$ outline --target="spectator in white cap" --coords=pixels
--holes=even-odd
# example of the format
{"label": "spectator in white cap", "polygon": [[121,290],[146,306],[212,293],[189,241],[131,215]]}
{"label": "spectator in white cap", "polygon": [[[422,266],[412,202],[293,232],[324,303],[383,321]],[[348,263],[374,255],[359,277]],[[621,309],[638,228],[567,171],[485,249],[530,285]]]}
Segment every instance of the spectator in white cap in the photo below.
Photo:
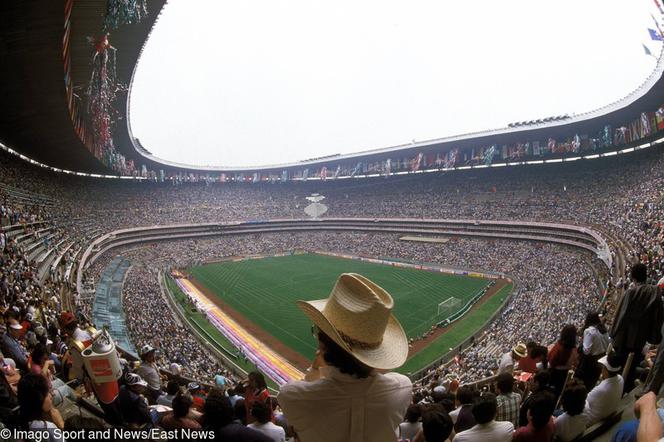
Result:
{"label": "spectator in white cap", "polygon": [[144,395],[148,387],[147,382],[142,379],[141,376],[135,373],[127,373],[124,380],[126,382],[121,386],[118,398],[120,408],[124,421],[130,425],[141,425],[153,423],[148,407],[148,403]]}
{"label": "spectator in white cap", "polygon": [[172,375],[175,376],[181,376],[182,372],[182,367],[178,364],[174,362],[170,364],[169,369]]}
{"label": "spectator in white cap", "polygon": [[20,370],[27,371],[28,369],[28,355],[27,351],[21,342],[19,337],[22,333],[23,328],[18,322],[17,320],[12,318],[7,322],[7,332],[2,334],[0,337],[0,348],[3,354],[15,361],[16,365]]}
{"label": "spectator in white cap", "polygon": [[620,362],[620,354],[612,353],[601,358],[598,362],[602,367],[601,381],[596,387],[592,389],[588,395],[587,400],[588,405],[586,413],[588,417],[587,425],[591,426],[615,413],[619,406],[622,395],[624,383],[622,376],[619,374],[622,369]]}
{"label": "spectator in white cap", "polygon": [[294,428],[300,442],[382,442],[397,439],[397,429],[411,400],[412,384],[408,378],[400,374],[382,372],[402,366],[408,355],[408,343],[404,330],[391,312],[394,306],[393,298],[382,288],[359,274],[341,274],[327,300],[298,301],[298,305],[314,323],[314,334],[318,341],[316,356],[303,381],[293,381],[281,387],[278,400],[289,423]]}
{"label": "spectator in white cap", "polygon": [[142,361],[141,365],[137,370],[137,374],[141,376],[147,383],[147,391],[146,395],[150,404],[156,404],[157,399],[162,393],[161,377],[156,362],[156,349],[148,345],[144,345],[141,350],[140,356]]}

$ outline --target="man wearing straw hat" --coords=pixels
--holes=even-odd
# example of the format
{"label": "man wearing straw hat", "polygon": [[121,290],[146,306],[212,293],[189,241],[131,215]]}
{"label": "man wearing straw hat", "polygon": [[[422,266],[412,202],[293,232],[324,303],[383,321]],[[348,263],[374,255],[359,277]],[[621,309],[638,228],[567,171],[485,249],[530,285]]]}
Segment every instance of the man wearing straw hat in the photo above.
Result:
{"label": "man wearing straw hat", "polygon": [[515,366],[520,360],[528,355],[526,345],[523,343],[519,343],[513,347],[511,352],[505,353],[500,360],[499,363],[498,369],[496,373],[497,374],[507,373],[512,374],[515,368]]}
{"label": "man wearing straw hat", "polygon": [[391,312],[394,304],[392,297],[383,289],[361,275],[355,274],[341,274],[327,300],[298,301],[298,305],[313,322],[318,345],[316,356],[303,381],[293,381],[281,387],[278,400],[290,425],[294,428],[301,442],[381,442],[397,440],[397,429],[411,400],[412,384],[408,378],[400,374],[382,372],[402,366],[408,355],[408,342],[402,327]]}

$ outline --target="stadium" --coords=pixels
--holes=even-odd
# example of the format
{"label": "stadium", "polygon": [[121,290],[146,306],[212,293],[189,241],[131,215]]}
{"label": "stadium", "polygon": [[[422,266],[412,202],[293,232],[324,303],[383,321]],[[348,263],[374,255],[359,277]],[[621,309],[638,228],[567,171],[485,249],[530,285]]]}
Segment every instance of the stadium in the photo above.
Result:
{"label": "stadium", "polygon": [[[22,430],[45,430],[52,440],[77,439],[62,432],[118,429],[137,430],[135,438],[182,439],[181,430],[212,431],[217,440],[334,441],[556,440],[560,441],[659,440],[664,434],[656,411],[664,374],[664,350],[658,349],[664,317],[664,59],[658,53],[652,73],[622,99],[587,112],[511,123],[501,128],[391,146],[261,166],[201,166],[156,156],[133,134],[130,115],[132,87],[143,52],[167,7],[165,0],[85,0],[33,1],[2,2],[0,36],[0,197],[0,240],[1,380],[0,423],[7,440],[36,440]],[[350,328],[363,337],[377,328],[371,319],[359,319],[361,292],[386,311],[378,344],[351,336]],[[346,330],[330,319],[333,310],[315,303],[339,295],[339,321],[349,320]],[[377,394],[372,388],[388,379],[401,385]],[[400,362],[379,364],[377,346]],[[401,339],[389,347],[388,336]],[[647,421],[652,434],[641,432]],[[660,30],[652,39],[664,41]]]}

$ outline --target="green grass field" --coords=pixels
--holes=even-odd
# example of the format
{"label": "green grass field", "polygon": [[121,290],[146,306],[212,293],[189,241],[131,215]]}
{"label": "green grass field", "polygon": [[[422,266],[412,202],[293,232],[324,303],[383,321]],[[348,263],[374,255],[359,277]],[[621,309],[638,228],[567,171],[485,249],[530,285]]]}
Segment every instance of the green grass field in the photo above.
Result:
{"label": "green grass field", "polygon": [[[394,312],[409,337],[417,337],[436,323],[453,312],[445,312],[441,317],[437,316],[438,304],[451,297],[461,300],[457,308],[461,308],[468,300],[489,283],[486,279],[446,274],[312,254],[296,255],[214,263],[188,269],[193,278],[237,311],[255,323],[268,333],[308,359],[315,353],[315,342],[310,333],[310,320],[294,305],[297,299],[310,300],[324,298],[328,296],[339,274],[346,272],[355,272],[364,275],[386,289],[396,299]],[[450,332],[444,334],[429,346],[410,359],[401,371],[406,372],[414,371],[435,360],[482,326],[491,315],[500,305],[510,290],[495,296],[458,322]]]}

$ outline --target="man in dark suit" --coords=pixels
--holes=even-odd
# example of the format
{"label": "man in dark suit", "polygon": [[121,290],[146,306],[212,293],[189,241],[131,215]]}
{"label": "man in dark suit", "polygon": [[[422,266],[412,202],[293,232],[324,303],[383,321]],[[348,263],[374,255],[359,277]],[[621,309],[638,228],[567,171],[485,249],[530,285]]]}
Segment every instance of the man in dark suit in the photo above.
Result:
{"label": "man in dark suit", "polygon": [[635,369],[643,359],[643,349],[646,341],[652,344],[658,344],[662,338],[661,329],[664,318],[664,307],[661,296],[657,286],[646,283],[648,273],[645,264],[637,263],[631,269],[631,277],[634,283],[624,294],[619,306],[613,326],[610,332],[614,349],[621,357],[624,364],[630,352],[635,354],[625,381],[624,393],[633,390],[635,375]]}
{"label": "man in dark suit", "polygon": [[[664,346],[662,342],[660,342],[651,370],[651,373],[648,377],[649,381],[644,386],[641,392],[636,393],[637,397],[645,394],[650,391],[658,395],[662,385],[664,384]],[[657,285],[661,294],[664,289],[664,277],[662,277]],[[664,324],[661,332],[664,339]]]}

